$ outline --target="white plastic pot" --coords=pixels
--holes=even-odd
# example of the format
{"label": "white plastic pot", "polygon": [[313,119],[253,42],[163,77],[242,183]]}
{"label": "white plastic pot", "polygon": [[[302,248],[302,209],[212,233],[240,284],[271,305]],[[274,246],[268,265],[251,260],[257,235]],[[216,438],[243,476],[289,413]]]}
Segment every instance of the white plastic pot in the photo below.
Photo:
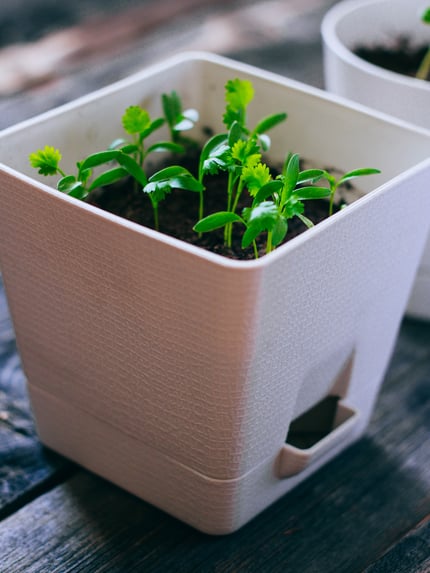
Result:
{"label": "white plastic pot", "polygon": [[[155,66],[114,85],[0,133],[0,262],[39,434],[44,444],[205,532],[220,534],[234,531],[364,434],[392,350],[429,227],[430,134],[342,102],[318,90],[214,55],[186,54]],[[105,148],[118,133],[124,108],[141,102],[153,114],[159,113],[160,93],[177,89],[186,104],[202,111],[200,124],[220,131],[226,80],[237,77],[252,79],[256,93],[248,118],[251,125],[267,113],[286,110],[289,121],[272,131],[272,160],[281,160],[290,149],[313,161],[345,170],[366,166],[378,166],[383,174],[362,179],[363,198],[258,261],[232,261],[125,220],[53,190],[28,166],[28,153],[48,143],[61,149],[70,166],[89,152]],[[304,445],[300,439],[317,431],[326,436]]]}
{"label": "white plastic pot", "polygon": [[[333,6],[326,14],[322,23],[325,86],[329,91],[418,125],[424,128],[430,129],[430,82],[399,74],[374,65],[355,55],[354,51],[358,46],[390,45],[399,37],[408,37],[414,45],[430,44],[430,33],[429,26],[422,23],[419,18],[429,4],[428,0],[345,0]],[[430,320],[430,238],[429,240],[418,273],[407,311],[410,315]]]}

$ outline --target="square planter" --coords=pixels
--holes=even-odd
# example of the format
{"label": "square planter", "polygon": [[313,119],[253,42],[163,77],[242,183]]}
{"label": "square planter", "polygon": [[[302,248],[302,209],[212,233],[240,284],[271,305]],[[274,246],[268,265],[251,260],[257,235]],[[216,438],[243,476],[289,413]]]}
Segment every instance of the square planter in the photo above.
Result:
{"label": "square planter", "polygon": [[[332,7],[325,15],[321,27],[323,43],[325,87],[332,92],[378,110],[395,116],[424,128],[430,129],[430,81],[421,80],[388,70],[368,62],[355,54],[354,50],[361,46],[371,47],[385,44],[390,47],[398,38],[409,38],[413,47],[429,44],[430,28],[420,21],[420,16],[430,3],[426,0],[345,0]],[[407,311],[409,315],[430,320],[430,238],[429,238],[409,301]]]}
{"label": "square planter", "polygon": [[[0,133],[0,261],[40,439],[48,446],[199,529],[214,534],[231,533],[364,434],[396,337],[429,228],[430,134],[340,101],[325,93],[278,76],[213,55],[191,53],[175,57],[102,90]],[[89,152],[105,148],[121,129],[120,118],[127,105],[140,103],[156,116],[161,93],[176,89],[187,105],[201,110],[200,124],[220,131],[226,80],[238,77],[253,80],[256,95],[248,113],[250,126],[268,112],[287,111],[290,118],[271,132],[274,161],[281,161],[290,149],[313,161],[345,170],[366,166],[379,167],[383,174],[362,179],[363,197],[327,220],[256,261],[234,261],[158,233],[57,192],[40,179],[28,165],[28,153],[48,143],[61,149],[70,166]]]}

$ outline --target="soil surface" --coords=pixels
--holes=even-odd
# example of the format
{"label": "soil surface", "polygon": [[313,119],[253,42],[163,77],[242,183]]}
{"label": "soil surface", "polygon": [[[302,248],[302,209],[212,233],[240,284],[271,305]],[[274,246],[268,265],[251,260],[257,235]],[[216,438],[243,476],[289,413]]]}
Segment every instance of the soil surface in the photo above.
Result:
{"label": "soil surface", "polygon": [[413,46],[408,38],[399,38],[390,46],[383,45],[363,46],[357,47],[354,51],[355,54],[368,62],[388,70],[412,77],[415,77],[416,73],[421,62],[425,55],[428,48],[426,45],[422,46]]}
{"label": "soil surface", "polygon": [[[225,245],[223,239],[223,229],[198,235],[192,228],[198,220],[199,194],[191,191],[175,189],[159,205],[159,231],[166,234],[232,259],[243,260],[254,259],[254,252],[252,246],[242,250],[241,243],[244,227],[234,223],[231,249]],[[150,200],[131,179],[96,191],[88,197],[88,202],[110,212],[150,228],[154,228],[154,217]],[[226,198],[227,178],[225,172],[207,177],[204,182],[206,188],[204,210],[205,216],[218,211],[226,211]],[[309,200],[305,202],[305,214],[315,225],[328,217],[328,200]],[[306,226],[296,217],[288,221],[288,231],[284,242],[307,230]],[[259,256],[266,254],[266,233],[262,233],[256,240]],[[251,205],[251,200],[245,189],[236,211],[240,214],[243,208]],[[194,175],[196,171],[193,158],[179,161],[181,165],[187,167]]]}

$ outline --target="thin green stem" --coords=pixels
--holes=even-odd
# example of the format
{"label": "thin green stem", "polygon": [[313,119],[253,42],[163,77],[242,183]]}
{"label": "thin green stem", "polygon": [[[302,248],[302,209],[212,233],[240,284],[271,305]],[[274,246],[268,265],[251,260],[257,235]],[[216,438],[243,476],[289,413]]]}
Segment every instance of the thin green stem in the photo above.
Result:
{"label": "thin green stem", "polygon": [[267,236],[266,254],[270,253],[273,249],[272,240],[272,231],[268,231]]}
{"label": "thin green stem", "polygon": [[257,245],[255,239],[252,244],[253,244],[254,255],[255,259],[258,259],[259,258],[258,253]]}
{"label": "thin green stem", "polygon": [[427,80],[429,76],[430,72],[430,47],[429,47],[420,65],[416,74],[417,79]]}

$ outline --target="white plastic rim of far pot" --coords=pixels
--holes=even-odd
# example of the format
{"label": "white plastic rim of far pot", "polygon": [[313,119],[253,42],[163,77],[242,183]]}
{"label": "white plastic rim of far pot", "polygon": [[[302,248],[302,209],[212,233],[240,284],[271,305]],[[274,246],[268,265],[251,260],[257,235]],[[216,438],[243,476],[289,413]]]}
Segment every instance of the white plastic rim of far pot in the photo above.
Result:
{"label": "white plastic rim of far pot", "polygon": [[[390,71],[370,63],[354,54],[354,49],[359,46],[371,46],[377,44],[391,43],[398,37],[409,37],[414,44],[430,43],[430,27],[422,23],[420,17],[424,10],[429,4],[429,0],[344,0],[332,7],[323,18],[321,29],[323,46],[325,88],[331,92],[428,129],[430,129],[430,81],[425,81]],[[407,309],[407,314],[416,318],[430,319],[430,240],[429,238],[420,266]]]}
{"label": "white plastic rim of far pot", "polygon": [[426,128],[430,128],[430,82],[396,73],[370,63],[355,55],[354,51],[358,46],[389,45],[401,37],[409,37],[413,45],[430,44],[430,27],[421,22],[420,16],[429,4],[428,0],[346,0],[337,4],[327,12],[323,20],[321,29],[323,42],[325,87],[330,91]]}

